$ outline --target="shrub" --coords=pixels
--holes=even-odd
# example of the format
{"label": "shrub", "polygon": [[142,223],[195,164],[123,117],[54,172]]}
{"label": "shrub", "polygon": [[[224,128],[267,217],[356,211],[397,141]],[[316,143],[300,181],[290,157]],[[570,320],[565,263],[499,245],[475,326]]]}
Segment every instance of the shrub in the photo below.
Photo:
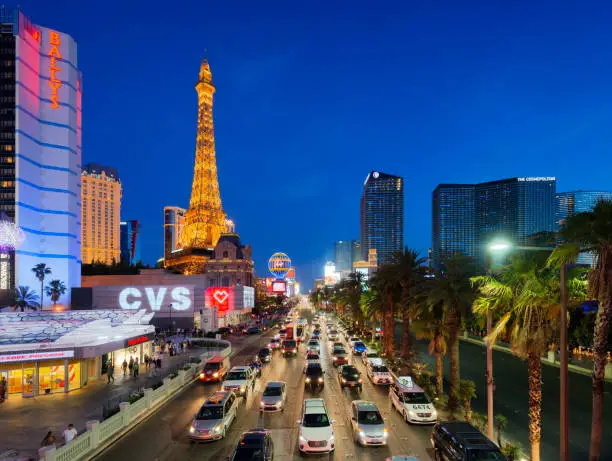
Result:
{"label": "shrub", "polygon": [[144,393],[139,392],[135,392],[135,393],[130,394],[128,401],[131,405],[132,404],[144,397]]}
{"label": "shrub", "polygon": [[158,389],[159,387],[163,386],[163,382],[161,381],[158,382],[154,384],[153,384],[151,388],[154,390]]}
{"label": "shrub", "polygon": [[508,461],[516,461],[520,460],[521,448],[520,444],[517,443],[505,442],[501,448],[502,453],[507,457]]}

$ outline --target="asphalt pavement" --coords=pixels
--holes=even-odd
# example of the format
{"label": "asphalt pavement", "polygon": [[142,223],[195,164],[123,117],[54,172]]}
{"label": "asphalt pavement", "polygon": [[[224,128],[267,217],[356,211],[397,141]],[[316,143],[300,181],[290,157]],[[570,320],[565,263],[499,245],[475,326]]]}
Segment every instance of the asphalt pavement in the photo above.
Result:
{"label": "asphalt pavement", "polygon": [[[111,461],[222,460],[231,455],[242,433],[256,427],[265,427],[271,431],[275,447],[274,460],[279,461],[299,459],[297,448],[298,426],[303,399],[311,397],[323,397],[333,420],[336,443],[335,453],[331,455],[308,455],[308,458],[377,461],[383,460],[388,456],[401,454],[417,456],[421,461],[433,459],[433,453],[429,441],[431,426],[413,426],[406,424],[396,411],[392,411],[386,387],[374,385],[367,380],[364,367],[359,357],[353,361],[365,377],[362,393],[349,389],[341,390],[337,378],[337,370],[332,366],[327,340],[321,342],[322,360],[326,380],[324,389],[313,394],[304,389],[305,346],[301,345],[297,357],[283,359],[279,352],[274,352],[273,361],[263,366],[262,375],[257,381],[255,389],[240,406],[238,415],[224,439],[215,442],[201,443],[192,442],[188,437],[188,429],[193,416],[208,396],[220,388],[221,384],[204,384],[197,382],[103,453],[98,459]],[[351,401],[357,399],[372,401],[376,403],[389,428],[388,445],[383,447],[359,447],[353,442],[349,414]],[[259,413],[259,402],[262,391],[268,381],[286,381],[289,391],[285,411],[276,413]],[[272,330],[232,358],[232,365],[243,365],[248,363],[276,330]]]}

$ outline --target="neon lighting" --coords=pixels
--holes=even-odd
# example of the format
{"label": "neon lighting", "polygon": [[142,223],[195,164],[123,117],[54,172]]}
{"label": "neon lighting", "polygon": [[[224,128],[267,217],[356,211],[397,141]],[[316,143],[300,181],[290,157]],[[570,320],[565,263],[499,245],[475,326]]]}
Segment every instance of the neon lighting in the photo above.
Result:
{"label": "neon lighting", "polygon": [[40,41],[40,31],[36,30],[37,31],[33,31],[32,35],[34,39],[34,40],[39,41]]}
{"label": "neon lighting", "polygon": [[149,341],[149,340],[148,336],[139,336],[139,337],[127,340],[127,345],[130,346],[131,346],[143,343]]}
{"label": "neon lighting", "polygon": [[62,57],[58,47],[61,45],[61,36],[56,32],[50,30],[49,41],[51,48],[49,52],[50,65],[49,69],[50,73],[49,84],[51,88],[51,108],[55,109],[59,108],[58,92],[59,88],[64,84],[56,77],[56,73],[62,70],[61,68],[57,67],[57,59],[62,59]]}
{"label": "neon lighting", "polygon": [[224,304],[227,299],[229,296],[228,292],[225,290],[219,290],[214,292],[213,297],[219,304]]}

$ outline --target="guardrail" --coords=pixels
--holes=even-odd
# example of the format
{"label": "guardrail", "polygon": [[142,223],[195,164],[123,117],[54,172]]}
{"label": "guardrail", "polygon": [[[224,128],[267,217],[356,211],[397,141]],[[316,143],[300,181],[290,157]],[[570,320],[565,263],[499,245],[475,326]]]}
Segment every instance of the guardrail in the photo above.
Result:
{"label": "guardrail", "polygon": [[156,389],[144,389],[144,396],[132,403],[126,402],[119,403],[120,411],[102,422],[98,421],[87,421],[87,430],[72,441],[65,445],[58,447],[44,447],[39,450],[39,457],[41,461],[78,461],[92,459],[111,443],[146,418],[177,393],[198,378],[200,370],[204,363],[213,356],[220,355],[224,357],[231,355],[231,344],[227,341],[210,339],[210,343],[216,343],[200,356],[200,362],[190,364],[178,371],[178,375],[172,378],[168,377],[163,379],[163,384]]}

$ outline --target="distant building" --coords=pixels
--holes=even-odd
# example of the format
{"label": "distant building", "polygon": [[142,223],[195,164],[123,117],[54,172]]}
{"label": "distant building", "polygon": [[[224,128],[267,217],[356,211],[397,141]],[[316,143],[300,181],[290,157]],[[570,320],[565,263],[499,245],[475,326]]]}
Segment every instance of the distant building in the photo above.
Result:
{"label": "distant building", "polygon": [[377,249],[379,263],[387,263],[391,261],[393,253],[403,248],[404,201],[403,178],[376,171],[372,171],[367,177],[364,184],[360,207],[361,243],[360,241],[361,259],[366,260],[371,249]]}
{"label": "distant building", "polygon": [[255,287],[254,264],[252,258],[252,251],[250,245],[242,245],[239,235],[235,233],[222,233],[210,257],[206,262],[204,268],[204,273],[207,277],[209,286],[213,286],[226,287],[239,285],[251,287]]}
{"label": "distant building", "polygon": [[353,264],[353,272],[359,273],[363,275],[365,280],[367,280],[377,271],[378,265],[377,250],[374,248],[370,250],[367,261],[355,261]]}
{"label": "distant building", "polygon": [[434,265],[439,265],[440,261],[460,252],[475,258],[480,265],[484,264],[486,245],[493,239],[502,238],[518,245],[527,243],[530,236],[543,232],[554,232],[556,181],[554,177],[519,177],[477,184],[441,184],[433,191],[432,222],[432,241]]}
{"label": "distant building", "polygon": [[185,223],[185,217],[186,209],[174,206],[166,206],[164,209],[164,258],[168,258],[171,253],[182,248],[180,241],[180,236]]}
{"label": "distant building", "polygon": [[336,241],[334,244],[334,258],[337,271],[350,271],[352,268],[352,242],[347,240],[343,241]]}
{"label": "distant building", "polygon": [[325,282],[323,278],[316,278],[314,282],[314,289],[315,291],[321,289],[323,289],[325,286]]}
{"label": "distant building", "polygon": [[81,179],[82,225],[81,230],[82,260],[84,264],[90,264],[94,262],[101,262],[108,265],[120,262],[120,213],[122,186],[116,169],[91,163],[82,167]]}
{"label": "distant building", "polygon": [[121,262],[129,265],[133,265],[140,261],[141,261],[140,250],[140,226],[138,220],[131,220],[120,223],[120,238],[121,258]]}
{"label": "distant building", "polygon": [[[579,190],[575,191],[556,193],[556,206],[555,223],[558,230],[564,225],[567,218],[579,213],[591,211],[595,205],[599,200],[612,200],[612,192],[602,191],[588,191]],[[586,265],[592,265],[594,262],[592,253],[584,252],[578,256],[577,264]]]}

